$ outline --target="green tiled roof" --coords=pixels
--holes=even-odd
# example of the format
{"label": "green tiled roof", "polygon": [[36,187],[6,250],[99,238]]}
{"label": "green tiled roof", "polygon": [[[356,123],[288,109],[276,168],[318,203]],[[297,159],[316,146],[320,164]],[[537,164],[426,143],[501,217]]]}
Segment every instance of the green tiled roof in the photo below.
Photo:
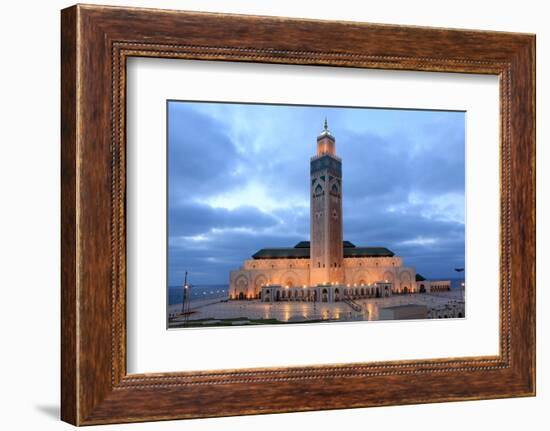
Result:
{"label": "green tiled roof", "polygon": [[[301,258],[305,259],[310,257],[310,245],[309,241],[303,241],[298,243],[295,247],[289,248],[264,248],[255,253],[252,257],[254,259],[272,259],[295,258]],[[391,257],[395,254],[390,250],[384,247],[357,247],[348,241],[344,241],[343,244],[344,257]]]}
{"label": "green tiled roof", "polygon": [[344,248],[344,257],[391,257],[395,254],[390,250],[384,247],[356,247],[352,248]]}
{"label": "green tiled roof", "polygon": [[309,247],[306,248],[265,248],[260,250],[253,255],[253,259],[271,259],[294,258],[310,258],[310,251]]}
{"label": "green tiled roof", "polygon": [[[295,245],[294,248],[310,248],[310,241],[301,241]],[[349,241],[343,241],[343,247],[346,248],[352,247],[356,247],[354,244]]]}

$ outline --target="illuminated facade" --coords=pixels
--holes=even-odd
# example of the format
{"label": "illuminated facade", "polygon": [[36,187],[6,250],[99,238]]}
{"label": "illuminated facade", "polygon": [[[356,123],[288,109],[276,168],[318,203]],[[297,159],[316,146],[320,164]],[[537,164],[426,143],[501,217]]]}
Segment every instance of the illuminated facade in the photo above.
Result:
{"label": "illuminated facade", "polygon": [[418,293],[415,267],[403,267],[403,260],[385,247],[358,247],[348,241],[343,241],[342,206],[343,193],[342,172],[342,161],[336,154],[336,140],[329,130],[325,119],[324,128],[317,138],[317,152],[310,162],[310,241],[303,241],[290,248],[267,248],[259,250],[238,269],[230,272],[229,299],[260,299],[265,302],[288,301],[307,301],[334,302],[372,297],[382,297],[400,293]]}

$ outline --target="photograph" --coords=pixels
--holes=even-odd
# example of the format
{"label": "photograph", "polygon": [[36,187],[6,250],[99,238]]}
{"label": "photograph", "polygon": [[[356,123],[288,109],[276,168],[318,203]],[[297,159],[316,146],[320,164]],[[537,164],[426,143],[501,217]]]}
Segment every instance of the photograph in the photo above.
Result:
{"label": "photograph", "polygon": [[166,106],[167,138],[167,329],[264,325],[431,319],[465,319],[465,112],[403,108],[300,105],[168,100]]}

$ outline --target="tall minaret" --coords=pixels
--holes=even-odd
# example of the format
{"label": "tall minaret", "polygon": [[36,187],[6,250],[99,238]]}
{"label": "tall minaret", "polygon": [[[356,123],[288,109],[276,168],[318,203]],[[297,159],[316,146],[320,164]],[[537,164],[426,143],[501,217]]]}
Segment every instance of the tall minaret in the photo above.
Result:
{"label": "tall minaret", "polygon": [[340,284],[344,283],[343,258],[342,196],[342,163],[340,158],[336,156],[335,145],[335,139],[328,129],[327,120],[325,119],[324,128],[317,138],[317,155],[311,158],[310,169],[311,198],[310,211],[310,229],[311,233],[310,244],[310,285],[329,283],[336,283]]}

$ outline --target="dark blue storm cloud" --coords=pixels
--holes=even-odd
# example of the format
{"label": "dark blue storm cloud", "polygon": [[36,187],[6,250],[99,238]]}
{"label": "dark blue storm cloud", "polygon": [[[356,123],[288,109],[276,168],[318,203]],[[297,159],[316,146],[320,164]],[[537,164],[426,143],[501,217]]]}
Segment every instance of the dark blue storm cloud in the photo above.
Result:
{"label": "dark blue storm cloud", "polygon": [[403,258],[405,265],[415,266],[418,272],[430,278],[454,276],[454,267],[464,267],[465,237],[464,212],[465,175],[465,113],[459,112],[205,103],[187,102],[168,102],[168,197],[169,285],[179,285],[186,270],[195,284],[227,284],[230,270],[236,268],[260,248],[292,246],[299,241],[309,239],[309,159],[315,152],[316,138],[326,116],[336,140],[337,153],[343,160],[344,237],[358,245],[388,247]]}

